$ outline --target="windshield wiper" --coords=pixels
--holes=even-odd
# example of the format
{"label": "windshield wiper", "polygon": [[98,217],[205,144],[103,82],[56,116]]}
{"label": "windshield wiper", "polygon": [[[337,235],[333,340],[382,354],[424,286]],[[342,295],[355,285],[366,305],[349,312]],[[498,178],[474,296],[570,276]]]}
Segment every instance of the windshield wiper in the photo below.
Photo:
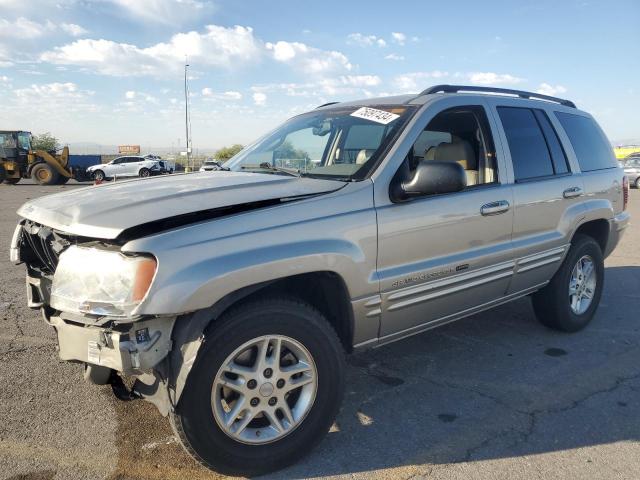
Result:
{"label": "windshield wiper", "polygon": [[249,170],[253,169],[258,170],[266,170],[272,172],[281,172],[296,177],[301,177],[300,173],[298,169],[294,169],[275,166],[265,162],[260,164],[259,166],[251,166],[245,165],[240,167],[244,170]]}

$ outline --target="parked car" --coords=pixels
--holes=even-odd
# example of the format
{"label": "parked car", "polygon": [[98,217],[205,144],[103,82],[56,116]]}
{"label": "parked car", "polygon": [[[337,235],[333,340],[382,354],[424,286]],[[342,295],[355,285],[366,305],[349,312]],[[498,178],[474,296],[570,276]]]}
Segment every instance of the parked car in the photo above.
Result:
{"label": "parked car", "polygon": [[208,159],[204,161],[199,170],[200,172],[211,171],[216,171],[221,169],[221,164],[218,160]]}
{"label": "parked car", "polygon": [[147,177],[161,173],[161,168],[159,162],[155,159],[151,159],[140,156],[123,156],[114,159],[110,163],[94,165],[87,168],[87,173],[91,175],[95,180],[103,180],[108,178],[121,177]]}
{"label": "parked car", "polygon": [[[104,185],[33,199],[19,209],[20,221],[11,244],[11,261],[26,264],[28,301],[57,332],[60,359],[85,363],[85,378],[94,383],[110,383],[120,399],[143,398],[152,402],[170,421],[185,449],[205,466],[231,475],[256,475],[279,469],[301,458],[328,432],[339,409],[345,386],[345,354],[377,347],[529,295],[537,317],[544,326],[571,333],[587,327],[598,307],[604,283],[604,259],[614,250],[628,222],[628,184],[605,136],[592,117],[567,100],[522,91],[441,85],[416,94],[325,105],[292,119],[223,165],[224,171]],[[120,375],[136,377],[131,390],[126,389]]]}
{"label": "parked car", "polygon": [[624,172],[628,179],[631,185],[635,186],[636,188],[640,188],[640,156],[638,157],[628,157],[624,165]]}

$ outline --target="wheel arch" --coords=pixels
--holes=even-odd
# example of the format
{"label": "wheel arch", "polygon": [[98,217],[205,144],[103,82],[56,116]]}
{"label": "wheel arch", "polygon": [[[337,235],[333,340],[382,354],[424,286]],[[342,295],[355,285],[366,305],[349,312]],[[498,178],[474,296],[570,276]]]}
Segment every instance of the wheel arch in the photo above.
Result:
{"label": "wheel arch", "polygon": [[584,222],[578,226],[573,235],[572,240],[575,236],[580,234],[592,237],[599,245],[604,255],[608,242],[610,231],[610,224],[608,220],[601,218]]}
{"label": "wheel arch", "polygon": [[346,351],[351,353],[353,344],[354,317],[349,294],[345,282],[339,274],[329,271],[315,271],[276,279],[241,288],[226,295],[210,307],[179,317],[174,326],[172,337],[174,347],[170,353],[168,361],[169,393],[171,404],[177,406],[192,367],[208,330],[215,328],[216,320],[232,307],[252,298],[279,296],[285,295],[302,300],[318,310],[324,315],[335,330]]}

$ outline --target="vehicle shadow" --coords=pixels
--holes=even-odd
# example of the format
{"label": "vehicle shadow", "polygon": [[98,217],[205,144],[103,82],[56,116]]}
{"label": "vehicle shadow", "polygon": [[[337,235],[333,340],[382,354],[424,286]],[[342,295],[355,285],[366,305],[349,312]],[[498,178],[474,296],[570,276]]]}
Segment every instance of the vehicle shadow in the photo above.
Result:
{"label": "vehicle shadow", "polygon": [[333,430],[315,451],[305,460],[269,478],[303,478],[366,472],[409,465],[444,464],[521,456],[640,439],[640,404],[637,393],[640,389],[640,329],[635,312],[640,311],[640,266],[606,268],[606,286],[600,307],[591,325],[578,334],[564,334],[547,329],[536,321],[528,297],[456,323],[350,358],[344,405]]}

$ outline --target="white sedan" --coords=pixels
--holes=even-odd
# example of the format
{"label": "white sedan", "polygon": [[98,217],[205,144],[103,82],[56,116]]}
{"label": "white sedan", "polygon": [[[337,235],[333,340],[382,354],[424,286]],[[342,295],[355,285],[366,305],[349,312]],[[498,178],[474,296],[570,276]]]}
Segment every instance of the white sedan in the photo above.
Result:
{"label": "white sedan", "polygon": [[155,174],[160,173],[161,167],[158,161],[140,156],[122,156],[115,159],[108,163],[104,164],[94,165],[87,168],[87,173],[96,180],[101,181],[107,178],[128,177],[148,177]]}

